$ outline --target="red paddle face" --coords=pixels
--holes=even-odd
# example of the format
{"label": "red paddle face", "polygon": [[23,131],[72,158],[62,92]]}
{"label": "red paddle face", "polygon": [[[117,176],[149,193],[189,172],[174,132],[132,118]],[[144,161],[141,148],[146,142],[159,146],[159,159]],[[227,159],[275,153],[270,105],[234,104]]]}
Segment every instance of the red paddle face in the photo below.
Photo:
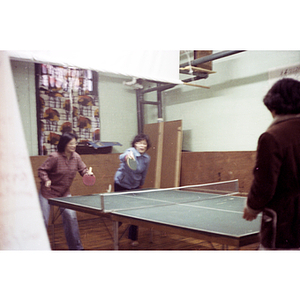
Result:
{"label": "red paddle face", "polygon": [[83,177],[83,183],[87,186],[93,186],[95,183],[96,179],[94,175],[90,175],[86,174]]}
{"label": "red paddle face", "polygon": [[[83,177],[83,183],[87,186],[91,186],[95,184],[96,179],[94,175],[85,174]],[[92,168],[90,166],[89,171],[92,172]]]}

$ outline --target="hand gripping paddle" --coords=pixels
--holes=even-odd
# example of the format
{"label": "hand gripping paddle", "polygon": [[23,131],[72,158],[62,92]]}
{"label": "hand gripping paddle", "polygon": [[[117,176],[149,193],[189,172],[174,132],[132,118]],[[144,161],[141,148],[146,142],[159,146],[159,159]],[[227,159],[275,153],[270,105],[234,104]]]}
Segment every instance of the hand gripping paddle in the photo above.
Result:
{"label": "hand gripping paddle", "polygon": [[[95,184],[96,178],[94,175],[89,175],[87,172],[83,177],[83,183],[87,186],[93,186]],[[92,168],[90,166],[89,171],[90,174],[92,172]]]}
{"label": "hand gripping paddle", "polygon": [[128,157],[127,158],[127,164],[130,169],[135,171],[137,168],[137,163],[135,159]]}

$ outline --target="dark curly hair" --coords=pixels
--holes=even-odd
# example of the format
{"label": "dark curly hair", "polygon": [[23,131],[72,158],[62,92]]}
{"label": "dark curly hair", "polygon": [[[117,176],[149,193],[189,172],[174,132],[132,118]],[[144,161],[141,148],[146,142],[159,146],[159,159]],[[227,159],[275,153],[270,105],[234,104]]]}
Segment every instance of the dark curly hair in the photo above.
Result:
{"label": "dark curly hair", "polygon": [[268,110],[273,111],[278,115],[295,114],[300,113],[300,82],[294,79],[290,78],[285,78],[280,80],[275,83],[264,97],[263,101]]}
{"label": "dark curly hair", "polygon": [[135,143],[138,142],[143,141],[141,140],[146,140],[147,144],[147,151],[151,146],[150,140],[148,136],[148,135],[141,133],[143,134],[139,134],[135,136],[131,143],[132,147],[134,147]]}
{"label": "dark curly hair", "polygon": [[77,142],[77,135],[75,133],[69,132],[67,132],[61,135],[59,142],[57,146],[57,151],[61,153],[63,153],[65,150],[66,146],[69,142],[75,138]]}

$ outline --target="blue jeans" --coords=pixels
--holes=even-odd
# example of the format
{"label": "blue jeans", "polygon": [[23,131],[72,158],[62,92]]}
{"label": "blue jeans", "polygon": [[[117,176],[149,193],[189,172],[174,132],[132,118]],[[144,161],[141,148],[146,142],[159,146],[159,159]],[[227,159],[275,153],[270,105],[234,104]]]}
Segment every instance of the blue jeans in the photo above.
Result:
{"label": "blue jeans", "polygon": [[[76,211],[69,209],[61,208],[60,206],[60,211],[62,215],[63,225],[65,235],[69,249],[70,250],[83,250],[83,248],[80,237],[79,228]],[[45,225],[47,229],[50,213],[50,206],[47,199],[42,196],[40,192],[39,194],[39,198],[42,211]]]}

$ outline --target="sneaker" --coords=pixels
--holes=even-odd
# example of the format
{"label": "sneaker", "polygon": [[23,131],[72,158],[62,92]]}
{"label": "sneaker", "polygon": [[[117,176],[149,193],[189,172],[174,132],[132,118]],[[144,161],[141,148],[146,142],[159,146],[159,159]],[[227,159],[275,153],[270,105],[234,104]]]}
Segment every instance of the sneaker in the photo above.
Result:
{"label": "sneaker", "polygon": [[139,242],[137,241],[132,241],[131,245],[134,246],[138,246],[139,244]]}

